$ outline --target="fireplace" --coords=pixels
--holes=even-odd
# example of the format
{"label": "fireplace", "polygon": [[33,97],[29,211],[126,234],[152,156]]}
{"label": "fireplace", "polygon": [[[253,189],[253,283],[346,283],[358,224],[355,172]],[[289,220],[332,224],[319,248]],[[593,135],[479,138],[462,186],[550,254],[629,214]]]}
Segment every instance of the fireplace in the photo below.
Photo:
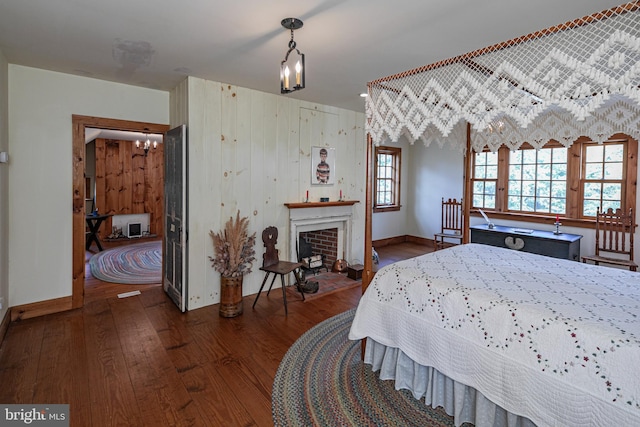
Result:
{"label": "fireplace", "polygon": [[[313,254],[323,255],[324,260],[324,264],[330,268],[338,258],[338,228],[332,228],[330,229],[309,231],[299,233],[299,242],[303,239],[310,245],[311,251],[310,255],[305,254],[304,256],[309,256]],[[300,243],[298,246],[298,252],[300,256],[303,256]]]}
{"label": "fireplace", "polygon": [[351,259],[351,235],[352,203],[343,203],[335,202],[330,204],[322,203],[311,203],[289,204],[289,223],[290,259],[294,260],[298,258],[296,251],[297,244],[301,235],[311,241],[315,251],[326,255],[325,263],[331,268],[336,259]]}

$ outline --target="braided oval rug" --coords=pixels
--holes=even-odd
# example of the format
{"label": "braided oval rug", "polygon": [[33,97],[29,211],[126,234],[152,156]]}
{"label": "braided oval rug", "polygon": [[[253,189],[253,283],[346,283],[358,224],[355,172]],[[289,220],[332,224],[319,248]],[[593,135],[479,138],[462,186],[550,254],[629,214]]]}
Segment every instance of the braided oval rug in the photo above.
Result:
{"label": "braided oval rug", "polygon": [[120,246],[100,252],[91,257],[89,263],[91,274],[96,278],[105,282],[128,284],[155,284],[162,283],[162,240],[138,243]]}
{"label": "braided oval rug", "polygon": [[280,364],[275,377],[272,393],[272,413],[275,426],[454,426],[453,418],[447,415],[442,408],[434,409],[417,400],[406,390],[396,391],[392,381],[379,379],[369,366],[361,361],[361,342],[348,340],[348,334],[355,313],[353,309],[328,319],[312,328],[299,338],[287,352]]}

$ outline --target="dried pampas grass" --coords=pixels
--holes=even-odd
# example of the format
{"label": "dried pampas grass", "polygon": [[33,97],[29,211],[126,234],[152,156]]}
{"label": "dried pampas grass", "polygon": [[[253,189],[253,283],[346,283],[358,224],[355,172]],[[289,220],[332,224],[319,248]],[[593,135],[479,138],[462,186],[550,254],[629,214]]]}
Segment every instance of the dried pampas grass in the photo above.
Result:
{"label": "dried pampas grass", "polygon": [[228,277],[237,277],[251,272],[252,265],[255,260],[255,252],[254,248],[256,236],[255,232],[251,235],[248,234],[248,230],[249,222],[248,217],[240,217],[240,213],[238,210],[235,220],[232,217],[226,222],[224,230],[217,233],[210,231],[210,236],[212,237],[215,256],[210,258],[213,268],[223,276]]}

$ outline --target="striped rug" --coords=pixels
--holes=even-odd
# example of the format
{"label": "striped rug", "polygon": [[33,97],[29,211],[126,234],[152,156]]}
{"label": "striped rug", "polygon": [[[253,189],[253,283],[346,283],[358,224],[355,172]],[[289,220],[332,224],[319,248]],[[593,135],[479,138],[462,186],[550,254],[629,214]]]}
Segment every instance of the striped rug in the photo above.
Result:
{"label": "striped rug", "polygon": [[436,427],[453,426],[453,419],[440,408],[434,409],[417,400],[407,390],[395,391],[392,381],[381,381],[370,367],[362,362],[360,342],[349,341],[347,337],[355,313],[353,309],[324,321],[302,335],[287,352],[280,364],[274,380],[272,395],[272,412],[275,426],[432,426]]}
{"label": "striped rug", "polygon": [[113,283],[134,284],[157,284],[162,282],[162,241],[158,240],[156,241],[139,243],[121,246],[103,251],[96,254],[89,261],[91,274],[96,278],[100,280]]}

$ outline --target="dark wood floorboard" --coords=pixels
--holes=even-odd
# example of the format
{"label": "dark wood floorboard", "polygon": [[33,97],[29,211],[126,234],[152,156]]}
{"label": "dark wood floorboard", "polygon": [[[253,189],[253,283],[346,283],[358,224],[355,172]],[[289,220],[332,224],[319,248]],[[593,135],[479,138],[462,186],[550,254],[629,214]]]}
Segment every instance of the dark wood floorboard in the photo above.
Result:
{"label": "dark wood floorboard", "polygon": [[[132,286],[108,284],[90,277],[90,271],[86,281],[85,306],[81,309],[15,322],[10,325],[0,351],[0,403],[70,403],[70,426],[215,426],[271,426],[271,389],[278,366],[287,350],[306,331],[323,320],[357,306],[361,293],[360,288],[348,289],[305,302],[298,299],[288,299],[288,317],[284,312],[281,291],[262,294],[254,310],[251,306],[256,295],[244,297],[244,314],[235,318],[221,318],[216,305],[181,313],[164,293],[160,285],[145,285],[134,288],[143,290],[141,295],[120,299],[116,295],[131,290]],[[432,251],[430,247],[406,243],[376,249],[380,257],[379,266]]]}

